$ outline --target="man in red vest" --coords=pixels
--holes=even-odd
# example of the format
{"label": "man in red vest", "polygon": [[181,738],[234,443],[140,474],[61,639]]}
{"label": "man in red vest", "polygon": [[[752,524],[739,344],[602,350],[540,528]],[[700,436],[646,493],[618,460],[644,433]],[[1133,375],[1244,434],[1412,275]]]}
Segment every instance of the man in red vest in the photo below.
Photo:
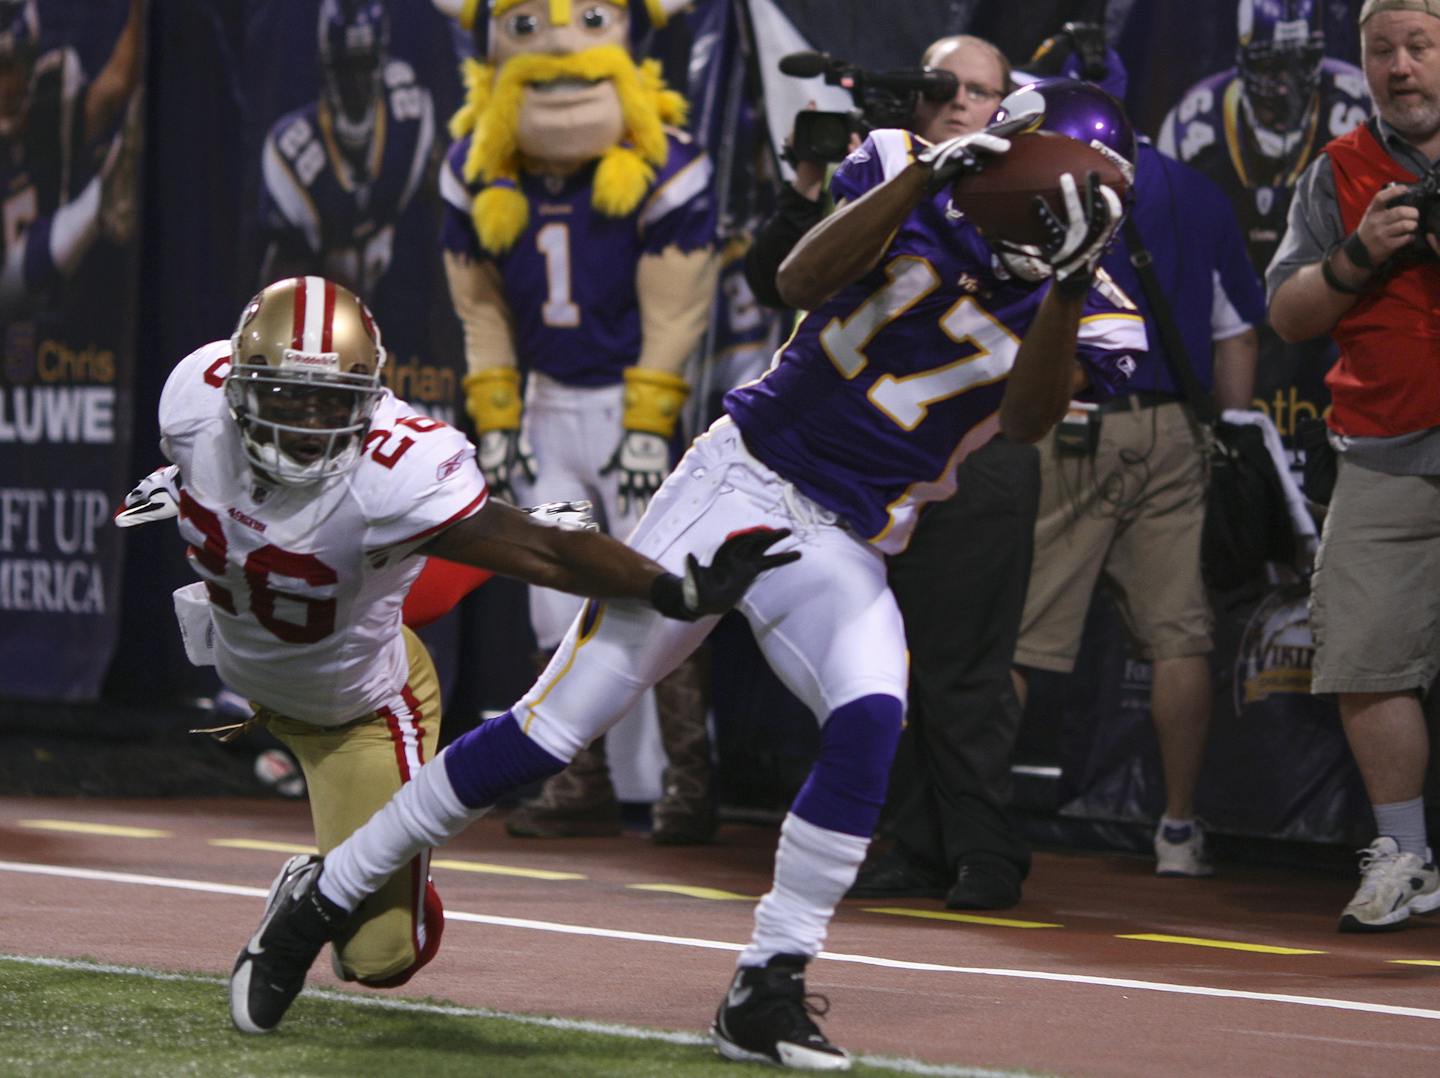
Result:
{"label": "man in red vest", "polygon": [[1361,855],[1362,884],[1340,918],[1340,931],[1379,931],[1397,928],[1412,914],[1440,909],[1440,876],[1427,842],[1422,794],[1430,747],[1420,700],[1440,671],[1440,241],[1408,188],[1440,161],[1440,0],[1366,0],[1360,12],[1363,67],[1377,116],[1328,145],[1300,179],[1284,239],[1267,273],[1272,326],[1288,342],[1332,333],[1341,356],[1326,378],[1334,403],[1328,419],[1330,442],[1338,452],[1338,473],[1312,581],[1311,624],[1317,644],[1312,692],[1337,695],[1342,722],[1374,811],[1379,836]]}

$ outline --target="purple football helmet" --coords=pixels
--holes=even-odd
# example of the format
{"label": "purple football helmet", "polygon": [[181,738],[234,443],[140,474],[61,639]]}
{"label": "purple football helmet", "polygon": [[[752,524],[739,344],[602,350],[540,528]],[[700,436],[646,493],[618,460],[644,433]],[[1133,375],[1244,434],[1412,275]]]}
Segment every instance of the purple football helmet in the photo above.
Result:
{"label": "purple football helmet", "polygon": [[1065,135],[1092,147],[1114,162],[1124,176],[1129,190],[1133,190],[1137,152],[1134,131],[1121,102],[1095,84],[1066,78],[1048,78],[1020,86],[1003,99],[991,120],[992,124],[1034,112],[1037,118],[1028,130],[1043,130]]}
{"label": "purple football helmet", "polygon": [[322,0],[319,10],[318,31],[319,57],[323,75],[323,93],[342,147],[354,155],[368,147],[375,125],[375,104],[382,91],[383,67],[387,58],[389,35],[389,17],[384,0]]}
{"label": "purple football helmet", "polygon": [[1323,4],[1318,0],[1241,0],[1238,6],[1237,61],[1249,121],[1256,127],[1283,135],[1300,127],[1319,87],[1325,42],[1322,26]]}

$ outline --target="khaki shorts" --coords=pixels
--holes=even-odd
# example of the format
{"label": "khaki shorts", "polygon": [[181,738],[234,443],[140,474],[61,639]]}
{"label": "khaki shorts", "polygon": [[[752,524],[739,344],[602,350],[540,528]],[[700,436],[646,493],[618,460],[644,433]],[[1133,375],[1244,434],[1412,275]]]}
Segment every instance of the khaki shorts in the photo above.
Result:
{"label": "khaki shorts", "polygon": [[1212,650],[1212,616],[1200,571],[1200,540],[1205,508],[1205,459],[1184,408],[1176,402],[1102,414],[1099,444],[1094,457],[1058,456],[1054,435],[1041,442],[1042,487],[1033,565],[1015,658],[1015,664],[1064,673],[1074,668],[1091,596],[1098,581],[1112,593],[1126,630],[1143,659],[1153,660],[1207,654]]}
{"label": "khaki shorts", "polygon": [[1426,691],[1440,667],[1440,477],[1394,476],[1352,465],[1341,453],[1336,485],[1324,524],[1312,582],[1310,625],[1317,649],[1313,665],[1312,690],[1315,694]]}
{"label": "khaki shorts", "polygon": [[[435,753],[440,723],[440,684],[425,646],[409,629],[403,629],[410,669],[405,687],[380,709],[340,727],[321,727],[287,718],[262,708],[259,714],[268,727],[297,757],[305,773],[317,845],[322,854],[330,851],[370,818]],[[383,982],[405,973],[434,953],[428,937],[433,933],[438,944],[438,925],[427,924],[426,911],[429,854],[428,850],[363,902],[345,938],[336,942],[340,961],[349,976],[371,983]]]}

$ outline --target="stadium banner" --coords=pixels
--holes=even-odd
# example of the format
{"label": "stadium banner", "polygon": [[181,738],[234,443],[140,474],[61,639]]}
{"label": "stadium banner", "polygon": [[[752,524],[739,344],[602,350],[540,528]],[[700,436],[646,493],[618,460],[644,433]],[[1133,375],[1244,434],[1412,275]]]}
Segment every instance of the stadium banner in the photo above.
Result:
{"label": "stadium banner", "polygon": [[52,0],[0,5],[0,58],[8,84],[22,72],[24,92],[0,99],[0,167],[3,171],[3,266],[0,270],[0,618],[0,696],[18,699],[85,700],[97,695],[118,633],[122,539],[110,516],[130,484],[129,446],[138,290],[139,178],[144,138],[145,1],[141,0]]}
{"label": "stadium banner", "polygon": [[[809,49],[870,72],[917,66],[927,43],[946,34],[968,33],[988,38],[1021,69],[1038,44],[1068,21],[1104,19],[1106,38],[1126,66],[1126,104],[1139,132],[1219,184],[1233,204],[1255,268],[1262,276],[1283,232],[1295,180],[1326,143],[1366,119],[1370,104],[1358,62],[1357,4],[1348,0],[1220,0],[1198,18],[1187,0],[1049,0],[1026,6],[1026,19],[1000,0],[914,0],[902,6],[803,0],[745,0],[754,35],[772,148],[777,155],[798,110],[813,101],[823,110],[852,111],[861,103],[822,76],[802,80],[779,73],[779,59]],[[1233,594],[1216,594],[1215,718],[1198,796],[1200,813],[1221,831],[1319,841],[1352,841],[1368,826],[1365,801],[1333,703],[1308,695],[1313,644],[1307,616],[1308,584],[1303,567],[1273,566],[1268,578]],[[1094,604],[1078,668],[1069,679],[1037,676],[1029,712],[1059,712],[1060,812],[1079,819],[1149,824],[1161,813],[1163,788],[1149,711],[1151,667],[1133,658],[1114,614],[1103,599]],[[1275,421],[1297,473],[1304,459],[1293,443],[1297,421],[1325,416],[1330,400],[1322,379],[1336,356],[1328,338],[1287,346],[1262,326],[1260,365],[1253,406]]]}

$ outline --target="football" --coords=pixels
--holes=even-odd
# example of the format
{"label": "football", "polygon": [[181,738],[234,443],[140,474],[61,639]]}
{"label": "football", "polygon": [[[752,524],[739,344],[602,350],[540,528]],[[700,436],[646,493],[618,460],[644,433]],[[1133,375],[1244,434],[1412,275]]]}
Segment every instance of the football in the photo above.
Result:
{"label": "football", "polygon": [[1045,231],[1034,202],[1035,196],[1042,196],[1056,214],[1064,213],[1059,179],[1066,171],[1073,174],[1083,193],[1086,174],[1092,170],[1123,198],[1129,186],[1115,156],[1062,134],[1040,131],[1011,136],[1009,151],[996,157],[984,156],[982,172],[963,175],[952,185],[952,203],[990,239],[1033,245],[1045,240]]}

